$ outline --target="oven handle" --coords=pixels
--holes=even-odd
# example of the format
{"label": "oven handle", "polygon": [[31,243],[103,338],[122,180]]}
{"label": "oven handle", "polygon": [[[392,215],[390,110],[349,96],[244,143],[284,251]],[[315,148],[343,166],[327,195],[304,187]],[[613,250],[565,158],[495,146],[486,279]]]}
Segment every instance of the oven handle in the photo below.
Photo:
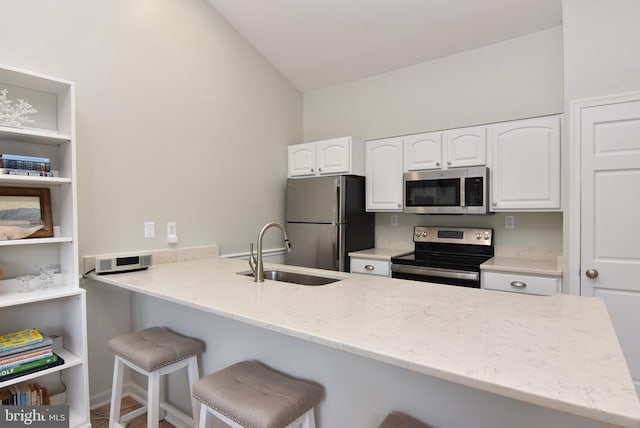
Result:
{"label": "oven handle", "polygon": [[412,266],[393,264],[392,262],[391,269],[394,273],[395,272],[427,276],[472,280],[477,281],[479,278],[479,272],[459,271],[437,268],[429,268]]}

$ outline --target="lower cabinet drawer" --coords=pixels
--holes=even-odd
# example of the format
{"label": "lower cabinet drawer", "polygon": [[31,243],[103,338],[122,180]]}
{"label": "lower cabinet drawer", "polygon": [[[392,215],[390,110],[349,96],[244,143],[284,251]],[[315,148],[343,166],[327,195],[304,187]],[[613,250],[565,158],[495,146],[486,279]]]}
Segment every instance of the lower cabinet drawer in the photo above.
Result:
{"label": "lower cabinet drawer", "polygon": [[482,288],[503,291],[540,295],[553,295],[561,292],[561,277],[516,274],[505,272],[494,272],[482,271]]}
{"label": "lower cabinet drawer", "polygon": [[374,275],[385,276],[390,276],[390,261],[378,260],[352,258],[350,262],[350,269],[351,273],[358,273]]}

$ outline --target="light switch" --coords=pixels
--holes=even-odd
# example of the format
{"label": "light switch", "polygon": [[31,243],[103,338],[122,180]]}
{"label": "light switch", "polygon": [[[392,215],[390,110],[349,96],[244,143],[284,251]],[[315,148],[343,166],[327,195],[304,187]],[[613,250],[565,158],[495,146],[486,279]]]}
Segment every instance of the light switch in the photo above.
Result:
{"label": "light switch", "polygon": [[144,238],[148,239],[153,238],[155,238],[155,222],[145,222],[144,225]]}

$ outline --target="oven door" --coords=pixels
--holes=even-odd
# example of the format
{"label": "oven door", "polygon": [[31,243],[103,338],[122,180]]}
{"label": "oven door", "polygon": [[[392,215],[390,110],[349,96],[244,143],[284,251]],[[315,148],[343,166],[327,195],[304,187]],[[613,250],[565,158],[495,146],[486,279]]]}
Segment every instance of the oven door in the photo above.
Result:
{"label": "oven door", "polygon": [[418,266],[412,265],[396,264],[392,263],[391,267],[392,273],[392,278],[406,279],[415,281],[428,282],[467,287],[476,288],[480,288],[480,273],[476,271],[455,270],[431,267]]}
{"label": "oven door", "polygon": [[467,210],[465,204],[465,185],[466,169],[459,170],[433,171],[423,171],[404,173],[403,177],[404,191],[404,212],[416,214],[465,214]]}

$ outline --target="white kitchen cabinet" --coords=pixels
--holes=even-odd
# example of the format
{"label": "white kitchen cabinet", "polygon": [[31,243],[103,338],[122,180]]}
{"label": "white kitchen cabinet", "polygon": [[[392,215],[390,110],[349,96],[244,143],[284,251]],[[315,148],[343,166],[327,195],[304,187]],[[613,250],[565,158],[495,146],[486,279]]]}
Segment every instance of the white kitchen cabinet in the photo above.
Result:
{"label": "white kitchen cabinet", "polygon": [[511,272],[496,272],[483,270],[481,274],[481,280],[482,288],[486,289],[536,295],[553,295],[561,293],[561,277],[550,275],[539,275]]}
{"label": "white kitchen cabinet", "polygon": [[342,137],[333,139],[288,146],[288,174],[289,178],[302,177],[349,174],[356,175],[364,175],[364,143],[360,140],[350,137]]}
{"label": "white kitchen cabinet", "polygon": [[303,144],[292,145],[288,146],[288,177],[312,176],[317,174],[316,167],[316,143],[305,143]]}
{"label": "white kitchen cabinet", "polygon": [[404,151],[404,171],[439,169],[485,165],[487,149],[486,138],[486,126],[481,126],[460,128],[437,132],[422,133],[405,136]]}
{"label": "white kitchen cabinet", "polygon": [[383,139],[367,141],[365,145],[366,151],[366,211],[402,212],[403,206],[403,138],[395,137]]}
{"label": "white kitchen cabinet", "polygon": [[490,128],[490,142],[492,155],[491,170],[491,211],[557,211],[561,209],[560,198],[560,117],[556,115],[494,124]]}
{"label": "white kitchen cabinet", "polygon": [[378,260],[363,258],[355,257],[351,257],[350,262],[350,269],[351,273],[355,273],[391,277],[391,262],[387,260]]}
{"label": "white kitchen cabinet", "polygon": [[[0,65],[0,88],[10,88],[8,95],[11,100],[14,93],[30,102],[38,111],[32,128],[15,128],[0,125],[0,153],[45,157],[51,160],[51,169],[57,171],[56,177],[43,177],[0,175],[0,186],[21,189],[46,189],[50,192],[53,233],[49,236],[0,241],[0,268],[4,271],[6,279],[0,281],[0,326],[3,334],[33,327],[45,334],[62,336],[65,348],[54,351],[66,361],[63,365],[2,382],[0,388],[31,379],[46,387],[54,394],[62,387],[59,380],[61,375],[66,385],[64,396],[70,411],[70,427],[90,427],[86,333],[86,309],[85,292],[79,287],[77,228],[75,124],[74,83]],[[31,279],[33,291],[21,292],[21,282],[14,278],[19,274],[35,273],[35,265],[58,264],[59,270],[50,289],[41,288],[38,278]]]}
{"label": "white kitchen cabinet", "polygon": [[486,138],[486,126],[477,126],[471,127],[452,129],[444,132],[444,154],[443,152],[444,166],[448,168],[486,165],[486,155],[487,151]]}
{"label": "white kitchen cabinet", "polygon": [[408,172],[410,171],[436,169],[442,169],[442,150],[443,132],[430,132],[410,135],[404,137],[404,171]]}

